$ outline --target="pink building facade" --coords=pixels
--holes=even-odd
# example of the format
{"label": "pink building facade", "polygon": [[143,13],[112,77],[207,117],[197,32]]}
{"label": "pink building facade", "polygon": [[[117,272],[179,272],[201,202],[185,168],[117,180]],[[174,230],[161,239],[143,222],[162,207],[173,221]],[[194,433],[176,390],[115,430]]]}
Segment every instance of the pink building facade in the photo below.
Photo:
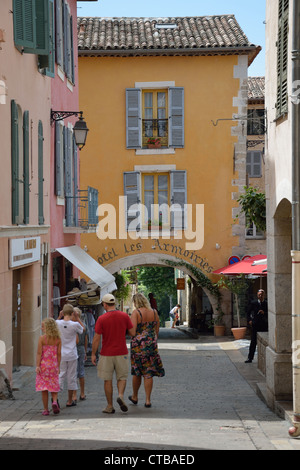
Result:
{"label": "pink building facade", "polygon": [[[34,366],[42,319],[56,314],[60,301],[54,302],[53,287],[63,298],[79,273],[79,270],[59,254],[56,249],[80,244],[80,235],[83,223],[79,209],[82,194],[79,183],[79,154],[74,139],[73,127],[77,119],[78,105],[77,18],[77,0],[0,0],[0,114],[1,140],[0,159],[1,163],[0,186],[1,207],[0,214],[0,367],[11,381],[13,371],[23,365]],[[55,112],[72,111],[73,115],[59,115],[59,121]]]}

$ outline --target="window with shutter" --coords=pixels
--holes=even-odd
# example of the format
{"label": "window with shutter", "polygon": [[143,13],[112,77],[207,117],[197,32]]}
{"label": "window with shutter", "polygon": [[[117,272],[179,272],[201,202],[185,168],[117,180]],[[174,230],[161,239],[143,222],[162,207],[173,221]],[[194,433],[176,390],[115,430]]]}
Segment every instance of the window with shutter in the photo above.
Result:
{"label": "window with shutter", "polygon": [[65,155],[64,153],[65,163],[64,167],[65,169],[65,208],[66,226],[74,226],[74,183],[73,176],[74,172],[73,163],[72,140],[72,133],[71,129],[64,127],[64,141]]}
{"label": "window with shutter", "polygon": [[44,184],[43,163],[43,140],[44,142],[43,133],[43,125],[41,121],[39,121],[38,126],[38,220],[40,225],[44,224],[44,207],[43,202],[44,196],[44,192],[43,188]]}
{"label": "window with shutter", "polygon": [[170,114],[170,146],[176,148],[184,148],[184,89],[179,87],[169,88]]}
{"label": "window with shutter", "polygon": [[29,176],[29,153],[30,155],[29,146],[29,111],[25,111],[23,115],[23,176],[24,210],[24,224],[29,224],[29,195],[30,191]]}
{"label": "window with shutter", "polygon": [[289,0],[279,0],[278,25],[277,58],[277,101],[276,105],[277,109],[277,117],[278,117],[288,112],[288,79],[287,75],[288,69],[288,42],[289,20]]}
{"label": "window with shutter", "polygon": [[13,0],[14,39],[15,45],[25,53],[30,53],[39,55],[48,56],[50,48],[49,45],[49,0]]}
{"label": "window with shutter", "polygon": [[42,69],[44,74],[51,77],[55,77],[55,27],[54,0],[48,0],[49,2],[48,6],[49,12],[49,26],[48,30],[49,40],[49,51],[48,55],[39,55],[38,59],[39,63],[39,68]]}
{"label": "window with shutter", "polygon": [[184,89],[180,87],[170,87],[163,89],[135,88],[126,90],[126,145],[128,149],[155,148],[184,148]]}
{"label": "window with shutter", "polygon": [[262,177],[262,170],[261,163],[262,165],[261,151],[248,151],[247,154],[246,165],[246,169],[248,176],[254,178],[258,178]]}
{"label": "window with shutter", "polygon": [[60,197],[64,197],[64,127],[62,122],[56,121],[55,124],[55,194]]}
{"label": "window with shutter", "polygon": [[187,192],[186,171],[175,170],[170,172],[171,190],[171,228],[180,230],[187,227],[187,216],[186,212],[187,196]]}
{"label": "window with shutter", "polygon": [[127,89],[126,92],[126,144],[127,148],[141,148],[141,136],[142,138],[141,129],[141,89]]}
{"label": "window with shutter", "polygon": [[140,172],[124,172],[124,194],[126,198],[125,207],[125,216],[126,226],[127,230],[140,230],[141,223],[140,222]]}
{"label": "window with shutter", "polygon": [[18,220],[19,210],[19,126],[18,111],[18,107],[14,99],[11,102],[11,145],[12,153],[11,157],[12,175],[12,224],[16,224]]}

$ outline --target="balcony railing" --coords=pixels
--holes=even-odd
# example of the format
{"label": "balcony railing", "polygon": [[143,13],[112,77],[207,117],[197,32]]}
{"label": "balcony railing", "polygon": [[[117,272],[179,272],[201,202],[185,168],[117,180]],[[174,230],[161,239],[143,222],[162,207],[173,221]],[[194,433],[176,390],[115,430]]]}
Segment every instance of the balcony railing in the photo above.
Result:
{"label": "balcony railing", "polygon": [[66,227],[80,228],[85,230],[89,229],[96,228],[98,222],[98,218],[96,214],[98,206],[98,190],[89,186],[87,190],[78,190],[77,195],[73,196],[65,196],[66,206],[66,218],[65,216],[66,223]]}
{"label": "balcony railing", "polygon": [[167,146],[168,144],[168,119],[143,119],[142,122],[143,141],[143,145],[145,145],[149,137],[156,137],[160,138],[162,146]]}

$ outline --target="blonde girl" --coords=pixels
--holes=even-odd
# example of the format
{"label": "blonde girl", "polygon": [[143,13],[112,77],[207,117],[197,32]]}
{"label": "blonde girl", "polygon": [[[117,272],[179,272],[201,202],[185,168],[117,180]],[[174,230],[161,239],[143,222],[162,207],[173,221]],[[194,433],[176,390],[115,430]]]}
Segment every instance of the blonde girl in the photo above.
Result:
{"label": "blonde girl", "polygon": [[57,396],[60,389],[59,384],[59,370],[61,358],[61,342],[60,333],[56,321],[52,318],[47,318],[42,323],[42,330],[44,334],[40,337],[38,345],[36,360],[36,391],[41,391],[44,409],[42,414],[45,416],[49,415],[48,402],[48,396],[50,391],[52,398],[52,409],[54,414],[58,414],[60,411],[57,399]]}

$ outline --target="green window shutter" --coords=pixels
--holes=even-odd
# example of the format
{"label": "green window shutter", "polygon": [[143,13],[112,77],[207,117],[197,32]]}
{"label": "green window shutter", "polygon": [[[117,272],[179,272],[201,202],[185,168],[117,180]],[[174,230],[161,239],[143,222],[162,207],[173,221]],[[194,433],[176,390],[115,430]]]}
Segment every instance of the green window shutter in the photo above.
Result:
{"label": "green window shutter", "polygon": [[141,89],[126,89],[126,146],[128,149],[132,148],[134,149],[141,148],[142,132],[141,126],[142,122],[141,117]]}
{"label": "green window shutter", "polygon": [[56,62],[57,64],[62,66],[63,64],[63,9],[62,0],[56,0],[56,13],[55,11],[56,27],[55,35],[56,43]]}
{"label": "green window shutter", "polygon": [[277,116],[280,116],[288,112],[288,79],[287,75],[288,69],[288,44],[289,22],[289,0],[279,0],[278,26],[277,57],[277,105],[276,103],[277,111]]}
{"label": "green window shutter", "polygon": [[29,224],[29,194],[30,190],[29,177],[29,111],[25,111],[23,115],[23,184],[24,206],[24,224]]}
{"label": "green window shutter", "polygon": [[14,41],[16,46],[22,48],[34,48],[36,43],[35,28],[35,0],[13,0],[13,12],[14,34]]}
{"label": "green window shutter", "polygon": [[36,54],[43,55],[48,55],[50,47],[49,40],[49,0],[36,0]]}
{"label": "green window shutter", "polygon": [[44,195],[43,186],[44,182],[43,169],[43,140],[44,142],[43,133],[43,125],[41,121],[39,121],[38,126],[38,221],[40,225],[44,224],[44,210],[43,203]]}
{"label": "green window shutter", "polygon": [[29,53],[48,56],[50,48],[49,41],[49,0],[13,0],[14,13],[14,37],[15,45],[25,53]]}
{"label": "green window shutter", "polygon": [[48,27],[49,27],[48,32],[49,52],[48,55],[39,55],[38,59],[39,63],[39,68],[43,70],[44,74],[51,77],[55,77],[55,29],[54,25],[55,21],[54,8],[54,0],[48,0],[48,9],[49,13],[48,14],[49,18]]}
{"label": "green window shutter", "polygon": [[14,99],[11,102],[11,149],[12,153],[11,156],[12,178],[12,224],[16,224],[19,213],[19,136],[18,113],[18,107]]}

